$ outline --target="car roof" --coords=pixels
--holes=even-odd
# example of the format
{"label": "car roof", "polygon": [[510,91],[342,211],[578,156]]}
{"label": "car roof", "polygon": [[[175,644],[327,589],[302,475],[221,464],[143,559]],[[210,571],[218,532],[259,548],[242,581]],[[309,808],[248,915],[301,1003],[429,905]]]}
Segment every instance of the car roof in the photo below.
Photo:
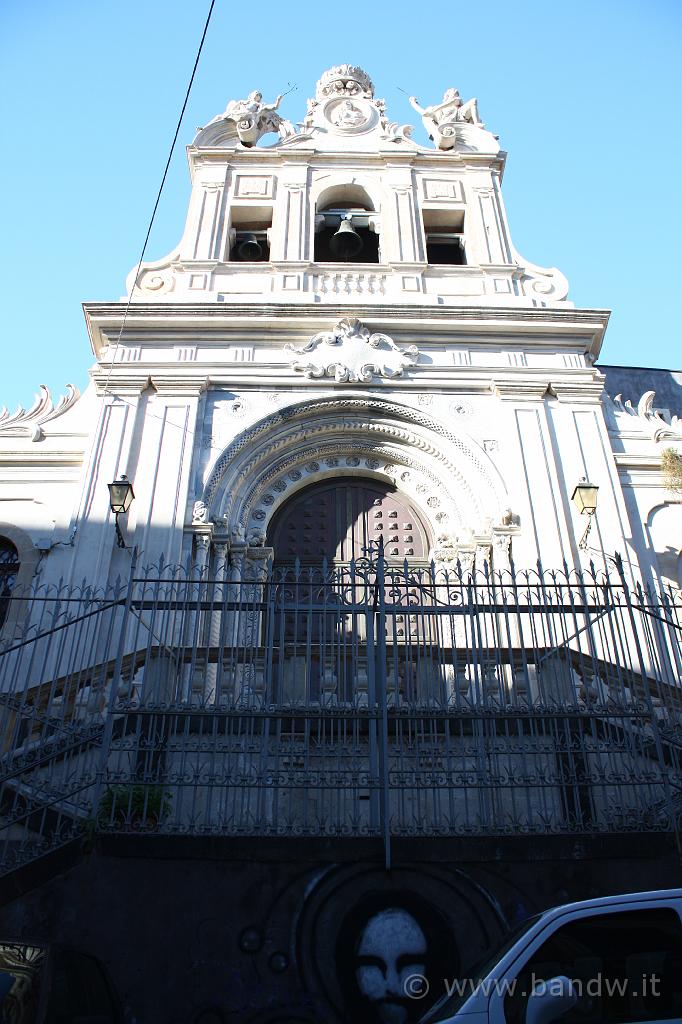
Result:
{"label": "car roof", "polygon": [[659,890],[625,893],[560,904],[550,908],[543,912],[543,916],[555,913],[562,913],[576,909],[586,909],[604,907],[625,902],[636,902],[657,901],[669,899],[682,900],[682,888]]}

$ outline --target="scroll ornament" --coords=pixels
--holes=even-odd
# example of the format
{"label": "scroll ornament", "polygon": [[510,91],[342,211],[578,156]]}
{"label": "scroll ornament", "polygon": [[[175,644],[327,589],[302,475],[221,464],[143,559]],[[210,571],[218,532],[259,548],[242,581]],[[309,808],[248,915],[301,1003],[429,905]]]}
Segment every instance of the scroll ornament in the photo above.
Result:
{"label": "scroll ornament", "polygon": [[368,383],[375,377],[392,379],[401,377],[407,368],[415,366],[419,357],[418,348],[412,345],[402,349],[385,333],[373,333],[356,318],[343,318],[331,330],[317,333],[301,348],[291,344],[285,345],[285,351],[292,353],[291,367],[310,379],[330,377],[337,383]]}

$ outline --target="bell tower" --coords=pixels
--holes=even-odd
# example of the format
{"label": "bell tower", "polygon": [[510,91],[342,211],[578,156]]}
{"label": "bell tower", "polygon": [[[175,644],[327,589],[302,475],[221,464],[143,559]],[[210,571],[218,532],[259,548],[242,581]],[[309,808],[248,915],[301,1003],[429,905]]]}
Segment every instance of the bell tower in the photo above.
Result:
{"label": "bell tower", "polygon": [[287,302],[395,302],[408,305],[453,306],[475,303],[499,306],[567,306],[567,282],[558,270],[537,268],[519,257],[511,243],[501,191],[505,157],[496,138],[481,123],[475,99],[463,103],[456,89],[447,89],[442,102],[424,107],[411,98],[435,147],[427,150],[412,139],[413,126],[390,120],[369,76],[360,68],[342,64],[324,73],[299,125],[284,120],[277,111],[282,97],[268,105],[257,91],[229,106],[198,133],[188,151],[194,189],[181,245],[166,259],[144,267],[134,285],[140,299],[232,303],[248,296]]}

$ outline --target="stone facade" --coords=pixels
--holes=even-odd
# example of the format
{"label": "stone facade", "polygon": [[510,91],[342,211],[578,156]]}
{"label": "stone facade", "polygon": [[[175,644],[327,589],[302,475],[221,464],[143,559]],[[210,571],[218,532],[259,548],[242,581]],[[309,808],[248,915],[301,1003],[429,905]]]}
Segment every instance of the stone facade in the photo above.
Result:
{"label": "stone facade", "polygon": [[[107,581],[126,571],[126,554],[116,549],[105,484],[124,471],[135,485],[135,501],[127,518],[126,535],[148,561],[186,559],[197,531],[219,545],[264,532],[278,505],[298,489],[336,471],[358,452],[358,473],[404,485],[429,522],[435,551],[439,535],[455,548],[474,541],[521,566],[575,564],[595,555],[577,550],[583,523],[569,501],[574,485],[584,475],[600,486],[595,550],[622,554],[636,574],[680,582],[671,549],[679,550],[680,500],[662,486],[658,466],[661,449],[681,447],[680,419],[658,410],[652,389],[630,394],[631,406],[604,396],[604,376],[595,365],[609,316],[604,310],[575,310],[560,271],[537,268],[517,255],[510,238],[501,190],[506,155],[473,108],[455,105],[451,148],[417,146],[409,128],[390,122],[365,72],[345,65],[324,74],[300,126],[289,125],[252,93],[244,122],[261,124],[252,141],[240,137],[239,102],[199,131],[188,152],[193,187],[182,242],[169,257],[143,266],[122,302],[85,304],[86,321],[96,359],[91,385],[81,398],[71,390],[55,407],[44,394],[32,409],[0,417],[0,455],[3,477],[0,524],[39,556],[42,578]],[[375,262],[317,261],[314,248],[331,209],[346,208],[379,244]],[[429,263],[426,244],[434,234],[456,239],[465,263]],[[235,241],[253,229],[270,258],[265,261],[235,259]],[[331,461],[312,473],[307,467],[320,444]],[[253,143],[274,126],[281,138],[269,144]],[[22,555],[23,581],[37,559]]]}
{"label": "stone facade", "polygon": [[[450,635],[448,661],[434,643],[399,672],[399,654],[411,641],[409,618],[381,669],[392,681],[401,761],[418,780],[404,806],[390,875],[380,848],[373,759],[382,747],[368,724],[370,660],[361,637],[350,661],[362,699],[343,705],[343,668],[306,655],[315,679],[319,735],[280,707],[281,748],[272,752],[261,725],[269,652],[246,663],[243,649],[257,648],[257,612],[238,617],[234,607],[259,602],[276,530],[289,501],[311,485],[358,480],[384,488],[419,515],[428,564],[503,573],[512,567],[607,568],[619,552],[629,584],[663,584],[680,594],[681,495],[661,475],[661,453],[682,451],[682,384],[679,374],[597,366],[609,313],[573,307],[563,274],[525,262],[512,246],[501,190],[506,154],[481,121],[477,104],[449,88],[441,102],[423,106],[412,96],[433,145],[414,143],[410,126],[391,121],[366,72],[344,64],[325,73],[296,125],[254,91],[199,130],[188,152],[193,189],[184,234],[173,253],[132,273],[122,301],[84,305],[95,362],[85,395],[71,390],[55,405],[44,391],[32,409],[0,414],[0,534],[16,553],[15,599],[6,604],[1,639],[11,658],[26,615],[26,587],[108,588],[123,580],[112,606],[122,605],[135,547],[138,567],[186,564],[193,580],[212,577],[212,590],[181,597],[194,602],[176,634],[141,586],[134,643],[105,623],[92,649],[72,656],[73,695],[48,659],[33,659],[25,677],[2,673],[24,714],[2,804],[11,844],[32,828],[21,799],[48,800],[43,818],[101,813],[103,779],[174,786],[176,834],[141,837],[150,815],[124,820],[130,836],[104,839],[73,860],[5,880],[2,926],[17,935],[86,945],[107,961],[140,1022],[387,1020],[352,989],[352,951],[383,912],[422,932],[434,978],[448,972],[435,951],[450,941],[457,972],[526,914],[565,898],[676,882],[679,870],[657,796],[650,809],[657,842],[576,837],[608,819],[619,783],[604,768],[598,701],[619,682],[624,729],[633,729],[629,688],[641,667],[622,664],[602,683],[578,646],[565,664],[554,638],[531,672],[512,655],[524,645],[507,623],[508,660],[457,668],[455,654],[475,642]],[[532,722],[544,672],[569,685],[585,770],[598,778],[593,802],[549,732],[534,733],[533,764],[558,767],[546,787],[565,819],[543,846],[509,827],[527,754],[509,728],[500,693]],[[488,799],[489,836],[437,838],[415,824],[424,785],[436,807],[443,751],[461,760],[454,802],[472,822]],[[349,741],[333,730],[355,727],[353,751],[370,765],[363,782],[354,781],[352,822],[310,823],[307,809],[334,805],[326,780],[332,752],[343,770]],[[433,748],[417,750],[409,729],[425,717],[423,692],[407,718],[410,689],[433,666],[448,680],[448,702],[433,708]],[[118,547],[106,485],[124,473],[134,483],[135,500],[120,524],[127,547]],[[590,543],[580,546],[585,524],[570,497],[583,476],[600,488]],[[650,732],[663,713],[649,701],[647,725],[634,734],[632,762],[646,780],[652,764]],[[214,754],[230,769],[218,787],[216,766],[206,782],[206,738],[196,708],[221,722]],[[72,777],[57,745],[29,764],[32,745],[52,744],[56,706],[65,722]],[[66,812],[40,775],[51,757],[59,784],[79,778]],[[280,690],[298,695],[302,661],[289,658],[281,644]],[[293,809],[289,838],[275,820],[272,777]],[[243,811],[229,839],[224,806],[211,805],[211,783]],[[140,728],[140,699],[164,737],[154,746]],[[503,722],[497,733],[470,725],[481,706]],[[152,1000],[140,966],[149,949],[160,1000]],[[503,764],[505,796],[492,792],[493,752]],[[233,658],[229,690],[217,685],[225,651]],[[542,812],[542,794],[527,801],[535,828]],[[197,660],[200,615],[205,608],[202,665]],[[402,1024],[417,1017],[416,1004],[392,1019]],[[189,710],[187,731],[166,719]],[[485,795],[472,797],[465,780],[478,780]],[[458,725],[446,742],[439,730],[443,721]],[[667,687],[672,720],[677,690]],[[167,690],[177,668],[178,693]],[[628,625],[617,640],[627,650]]]}

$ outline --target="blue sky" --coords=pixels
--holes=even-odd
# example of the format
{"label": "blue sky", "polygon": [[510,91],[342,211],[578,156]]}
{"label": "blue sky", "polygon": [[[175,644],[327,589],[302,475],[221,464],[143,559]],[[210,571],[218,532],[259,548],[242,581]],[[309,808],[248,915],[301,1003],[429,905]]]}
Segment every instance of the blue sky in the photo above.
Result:
{"label": "blue sky", "polygon": [[[682,6],[676,0],[568,2],[368,2],[235,4],[218,0],[146,258],[163,257],[181,237],[189,191],[184,145],[231,99],[259,87],[268,99],[296,84],[280,112],[300,121],[319,74],[332,64],[349,61],[367,69],[393,120],[417,123],[416,139],[423,131],[400,88],[427,103],[439,99],[448,85],[478,99],[481,116],[509,153],[504,190],[514,244],[527,261],[560,268],[571,282],[571,297],[580,306],[613,309],[602,362],[682,368],[682,352],[673,301],[679,291],[679,241],[682,231],[677,181],[681,160],[679,115]],[[209,0],[4,0],[0,13],[0,89],[5,156],[0,165],[2,214],[3,350],[0,405],[29,404],[40,382],[60,394],[68,381],[84,388],[91,355],[80,302],[120,299],[126,275],[137,262],[206,15]]]}

